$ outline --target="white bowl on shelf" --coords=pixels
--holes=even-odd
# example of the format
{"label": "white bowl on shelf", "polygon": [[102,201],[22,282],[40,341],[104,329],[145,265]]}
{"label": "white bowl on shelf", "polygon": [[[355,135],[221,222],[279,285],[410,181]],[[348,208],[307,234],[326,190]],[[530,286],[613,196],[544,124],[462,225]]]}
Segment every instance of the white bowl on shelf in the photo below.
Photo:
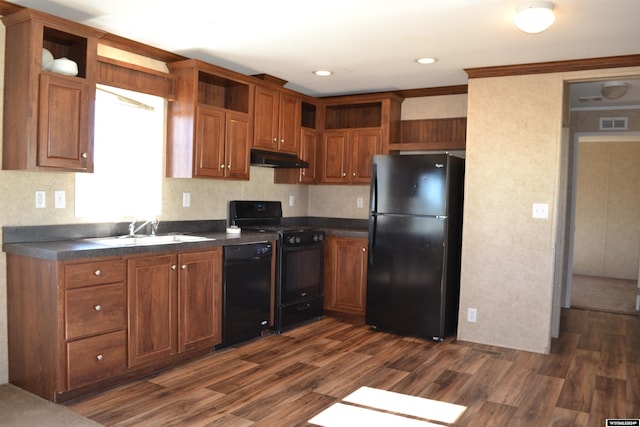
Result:
{"label": "white bowl on shelf", "polygon": [[65,57],[53,60],[50,71],[61,74],[71,76],[76,76],[78,73],[78,68],[77,63]]}
{"label": "white bowl on shelf", "polygon": [[50,70],[54,60],[54,58],[50,51],[44,48],[42,50],[42,69],[45,70]]}

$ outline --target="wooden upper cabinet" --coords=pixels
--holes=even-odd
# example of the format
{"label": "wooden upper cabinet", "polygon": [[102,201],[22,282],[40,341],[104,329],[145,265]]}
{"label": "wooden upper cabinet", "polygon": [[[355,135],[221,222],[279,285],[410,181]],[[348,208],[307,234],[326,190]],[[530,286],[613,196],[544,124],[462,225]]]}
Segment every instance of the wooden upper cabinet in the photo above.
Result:
{"label": "wooden upper cabinet", "polygon": [[361,129],[325,131],[323,136],[321,172],[320,181],[324,183],[351,184],[368,184],[371,176],[371,164],[373,155],[380,154],[382,143],[382,133],[381,129]]}
{"label": "wooden upper cabinet", "polygon": [[196,111],[195,159],[194,176],[201,177],[245,179],[249,179],[249,160],[248,149],[250,124],[247,115],[204,105],[198,105]]}
{"label": "wooden upper cabinet", "polygon": [[273,89],[257,86],[255,96],[254,137],[253,147],[276,151],[299,154],[299,138],[301,107],[301,101],[296,96]]}
{"label": "wooden upper cabinet", "polygon": [[400,141],[400,111],[402,99],[395,95],[356,95],[343,97],[327,98],[323,104],[324,131],[319,152],[319,182],[335,184],[369,184],[372,155],[389,153],[389,145]]}
{"label": "wooden upper cabinet", "polygon": [[176,77],[175,99],[169,102],[168,118],[167,177],[191,178],[196,177],[221,178],[249,180],[249,149],[253,136],[254,85],[245,80],[246,76],[196,60],[184,60],[168,64],[171,74]]}
{"label": "wooden upper cabinet", "polygon": [[300,106],[299,124],[296,127],[299,133],[299,149],[298,154],[299,158],[309,163],[309,168],[277,168],[274,172],[274,182],[294,184],[300,183],[307,184],[313,184],[318,181],[319,157],[319,142],[320,134],[318,130],[318,105],[312,100],[307,98],[301,101]]}
{"label": "wooden upper cabinet", "polygon": [[[2,18],[6,28],[4,121],[3,132],[3,169],[89,172],[93,171],[93,142],[95,86],[97,62],[97,41],[103,32],[30,9],[24,9]],[[77,63],[78,73],[75,77],[44,70],[42,66],[42,48],[49,50],[56,59],[65,57]]]}

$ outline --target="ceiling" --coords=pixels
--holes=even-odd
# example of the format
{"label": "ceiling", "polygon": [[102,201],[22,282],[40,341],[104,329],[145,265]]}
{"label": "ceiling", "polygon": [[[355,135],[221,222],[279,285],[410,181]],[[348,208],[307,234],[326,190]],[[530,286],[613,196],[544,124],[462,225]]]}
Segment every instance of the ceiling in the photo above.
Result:
{"label": "ceiling", "polygon": [[[519,0],[326,0],[322,1],[280,0],[181,0],[11,0],[15,4],[36,9],[191,58],[196,58],[246,74],[269,74],[289,82],[286,87],[313,96],[321,96],[462,85],[467,83],[465,68],[496,66],[636,54],[640,54],[640,0],[555,0],[556,21],[550,29],[537,35],[526,34],[514,27],[513,18]],[[629,93],[619,101],[640,106],[640,79],[631,83]],[[600,83],[575,87],[589,96],[599,95]],[[425,56],[437,57],[439,61],[430,65],[418,64],[415,59]],[[328,77],[316,77],[312,70],[329,69],[335,73]]]}

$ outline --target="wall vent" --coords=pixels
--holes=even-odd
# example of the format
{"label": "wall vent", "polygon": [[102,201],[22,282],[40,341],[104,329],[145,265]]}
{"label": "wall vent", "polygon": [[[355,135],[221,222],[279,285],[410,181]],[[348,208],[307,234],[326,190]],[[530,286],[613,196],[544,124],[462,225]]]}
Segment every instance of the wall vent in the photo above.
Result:
{"label": "wall vent", "polygon": [[628,117],[601,117],[600,120],[600,130],[606,131],[619,130],[628,130]]}

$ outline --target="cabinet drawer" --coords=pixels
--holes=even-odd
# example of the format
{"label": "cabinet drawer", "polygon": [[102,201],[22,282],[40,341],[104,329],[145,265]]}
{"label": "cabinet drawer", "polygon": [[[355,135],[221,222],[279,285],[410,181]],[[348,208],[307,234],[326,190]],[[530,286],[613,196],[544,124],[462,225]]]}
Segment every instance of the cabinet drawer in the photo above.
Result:
{"label": "cabinet drawer", "polygon": [[125,280],[126,276],[126,260],[112,260],[110,261],[101,261],[78,264],[69,264],[65,266],[66,289],[100,284],[120,282]]}
{"label": "cabinet drawer", "polygon": [[108,331],[126,328],[126,298],[124,283],[115,283],[117,284],[104,285],[86,288],[67,290],[65,296],[66,317],[65,322],[65,336],[67,340]]}
{"label": "cabinet drawer", "polygon": [[73,389],[114,377],[124,372],[126,368],[126,333],[124,330],[67,343],[67,357],[68,385],[69,389]]}

